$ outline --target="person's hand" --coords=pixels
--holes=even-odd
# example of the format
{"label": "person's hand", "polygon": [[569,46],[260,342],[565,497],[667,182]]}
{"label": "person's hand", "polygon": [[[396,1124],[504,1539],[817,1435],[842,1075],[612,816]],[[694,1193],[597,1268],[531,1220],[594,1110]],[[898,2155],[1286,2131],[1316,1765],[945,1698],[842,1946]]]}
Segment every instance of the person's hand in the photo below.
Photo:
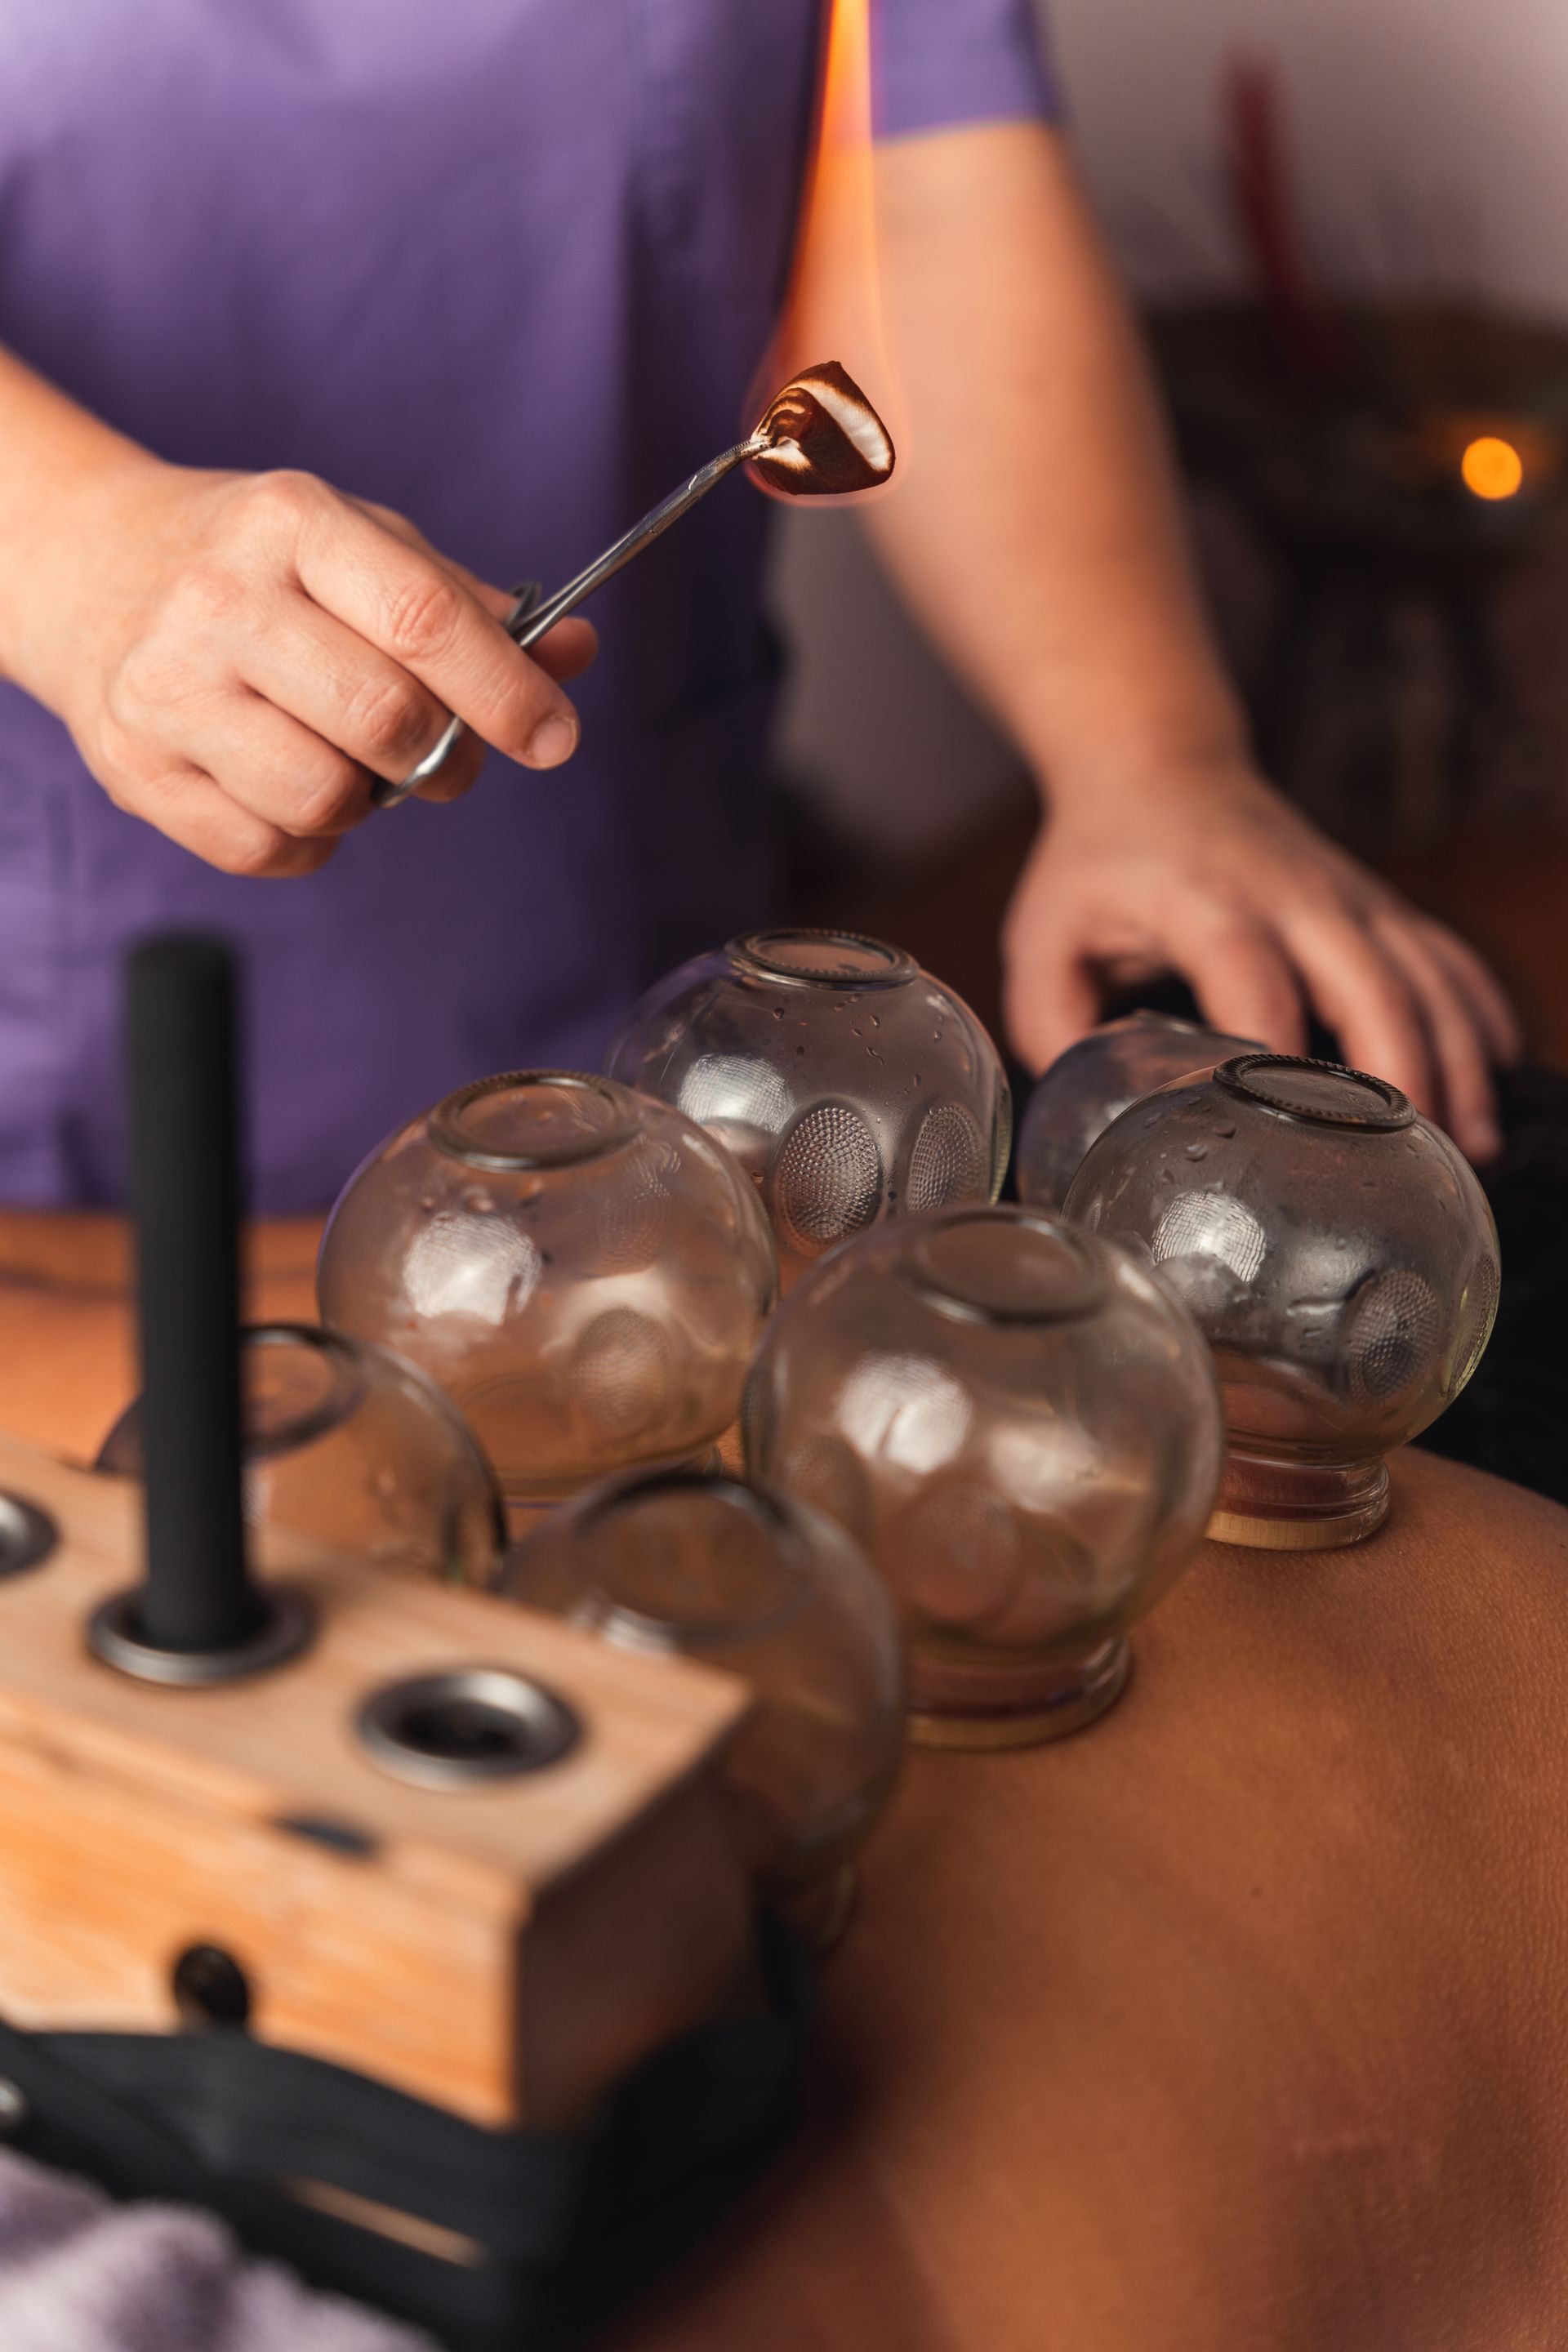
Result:
{"label": "person's hand", "polygon": [[1306,1051],[1309,1009],[1337,1034],[1345,1061],[1391,1081],[1447,1128],[1472,1159],[1486,1160],[1500,1149],[1490,1065],[1513,1059],[1521,1047],[1515,1018],[1499,983],[1477,954],[1325,839],[1271,789],[1238,765],[1196,775],[1176,772],[1152,788],[1095,800],[1078,793],[1059,803],[1027,862],[1008,912],[1004,940],[1008,1025],[1029,1066],[1041,1069],[1100,1017],[1100,986],[1174,970],[1190,983],[1210,1024],[1292,1055]]}
{"label": "person's hand", "polygon": [[280,877],[314,872],[370,811],[373,779],[402,780],[436,744],[453,712],[470,727],[426,798],[453,798],[473,782],[488,743],[532,768],[554,768],[576,748],[578,718],[559,683],[587,666],[596,641],[588,624],[568,620],[526,656],[500,625],[512,600],[437,553],[405,519],[346,497],[304,473],[239,475],[191,471],[149,460],[116,469],[75,515],[68,562],[55,562],[52,595],[36,601],[21,681],[64,718],[86,762],[112,800],[216,866],[238,875]]}

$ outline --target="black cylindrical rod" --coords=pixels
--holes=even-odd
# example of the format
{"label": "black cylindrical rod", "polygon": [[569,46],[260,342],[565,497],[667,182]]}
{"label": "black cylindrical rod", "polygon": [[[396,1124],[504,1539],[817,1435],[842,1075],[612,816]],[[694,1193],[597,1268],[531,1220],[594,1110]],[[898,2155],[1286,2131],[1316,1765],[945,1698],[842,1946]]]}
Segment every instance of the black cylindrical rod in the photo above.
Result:
{"label": "black cylindrical rod", "polygon": [[129,961],[127,1045],[130,1088],[130,1173],[139,1271],[146,1528],[145,1580],[135,1603],[139,1634],[152,1647],[176,1653],[218,1652],[247,1639],[264,1616],[263,1601],[247,1572],[243,1519],[238,1271],[239,1182],[234,960],[220,939],[169,933],[139,946]]}

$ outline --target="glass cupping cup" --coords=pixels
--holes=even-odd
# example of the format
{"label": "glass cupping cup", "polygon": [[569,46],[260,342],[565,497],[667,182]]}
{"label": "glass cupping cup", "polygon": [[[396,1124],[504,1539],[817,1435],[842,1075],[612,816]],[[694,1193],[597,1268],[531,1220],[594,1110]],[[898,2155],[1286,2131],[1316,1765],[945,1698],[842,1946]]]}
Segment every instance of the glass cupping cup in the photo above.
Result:
{"label": "glass cupping cup", "polygon": [[1059,1212],[1084,1156],[1108,1126],[1131,1104],[1166,1082],[1256,1047],[1256,1041],[1227,1035],[1180,1018],[1140,1010],[1099,1027],[1067,1050],[1042,1075],[1032,1092],[1020,1127],[1016,1175],[1019,1198],[1029,1205]]}
{"label": "glass cupping cup", "polygon": [[1375,1529],[1388,1509],[1387,1454],[1434,1421],[1468,1381],[1489,1337],[1500,1289],[1497,1233],[1481,1188],[1457,1147],[1387,1082],[1337,1066],[1255,1052],[1163,1088],[1124,1112],[1091,1149],[1068,1192],[1068,1215],[1133,1248],[1193,1314],[1215,1354],[1230,1444],[1226,1480],[1212,1531],[1220,1539],[1284,1549],[1317,1549],[1356,1540]]}
{"label": "glass cupping cup", "polygon": [[459,1405],[487,1449],[510,1507],[547,1504],[618,1469],[702,1455],[734,1418],[754,1341],[777,1293],[773,1244],[752,1185],[708,1132],[676,1111],[604,1077],[552,1071],[503,1075],[466,1087],[403,1128],[362,1166],[336,1204],[323,1239],[318,1280],[323,1318],[339,1329],[388,1345],[422,1366]]}
{"label": "glass cupping cup", "polygon": [[784,1288],[826,1251],[885,1220],[948,1203],[993,1201],[1005,1175],[1011,1138],[1010,1092],[988,1034],[960,999],[895,947],[847,932],[780,929],[752,933],[674,971],[644,999],[607,1065],[616,1077],[677,1107],[720,1138],[752,1178],[774,1230]]}
{"label": "glass cupping cup", "polygon": [[[245,1511],[252,1531],[285,1528],[398,1574],[479,1588],[488,1585],[500,1561],[505,1534],[495,1479],[473,1433],[447,1396],[421,1370],[381,1348],[307,1324],[274,1324],[245,1329],[241,1353]],[[137,1399],[105,1439],[96,1467],[113,1474],[141,1476],[142,1468],[142,1407]]]}
{"label": "glass cupping cup", "polygon": [[608,1481],[542,1520],[510,1553],[499,1588],[514,1599],[553,1612],[616,1644],[648,1653],[679,1652],[742,1675],[752,1685],[757,1704],[720,1762],[719,1779],[742,1858],[773,1900],[818,1937],[828,1940],[845,1916],[851,1861],[890,1792],[904,1744],[902,1654],[897,1622],[887,1596],[860,1549],[841,1528],[809,1506],[722,1477],[666,1472]]}
{"label": "glass cupping cup", "polygon": [[1127,1629],[1168,1587],[1198,1544],[1218,1486],[1223,1434],[1212,1361],[1193,1320],[1129,1255],[1038,1212],[985,1206],[933,1213],[857,1239],[805,1276],[769,1325],[747,1390],[743,1425],[748,1469],[760,1482],[818,1506],[860,1539],[900,1609],[910,1647],[913,1737],[934,1745],[1007,1746],[1047,1738],[1091,1721],[1119,1695],[1128,1670]]}

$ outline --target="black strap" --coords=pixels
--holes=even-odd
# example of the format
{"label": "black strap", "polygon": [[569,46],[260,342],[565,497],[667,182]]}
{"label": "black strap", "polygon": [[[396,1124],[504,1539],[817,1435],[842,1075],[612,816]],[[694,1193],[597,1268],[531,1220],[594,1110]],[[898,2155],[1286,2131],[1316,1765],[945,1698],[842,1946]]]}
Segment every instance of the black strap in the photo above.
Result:
{"label": "black strap", "polygon": [[[770,2001],[765,2011],[710,2025],[657,2053],[617,2087],[591,2129],[579,2136],[491,2132],[348,2071],[229,2033],[153,2035],[27,2035],[0,2024],[0,2067],[25,2094],[30,2118],[14,2139],[43,2160],[93,2176],[117,2195],[200,2203],[222,2214],[254,2249],[285,2258],[315,2282],[370,2301],[428,2327],[459,2352],[570,2345],[632,2295],[700,2235],[780,2149],[793,2129],[811,1997],[810,1969],[791,1939],[769,1924],[762,1948]],[[453,2263],[323,2213],[278,2191],[278,2180],[303,2175],[461,2233],[485,2250],[480,2262]]]}

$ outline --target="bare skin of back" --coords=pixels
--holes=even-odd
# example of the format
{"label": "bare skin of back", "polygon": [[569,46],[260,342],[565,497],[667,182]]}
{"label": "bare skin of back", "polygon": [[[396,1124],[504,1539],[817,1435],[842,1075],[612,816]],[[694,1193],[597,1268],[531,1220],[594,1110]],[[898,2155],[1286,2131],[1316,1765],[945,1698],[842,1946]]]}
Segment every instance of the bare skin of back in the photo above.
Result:
{"label": "bare skin of back", "polygon": [[[1101,1725],[1056,1748],[997,1758],[918,1754],[866,1863],[859,1916],[824,1976],[825,2113],[789,2163],[656,2307],[615,2336],[612,2352],[1545,2352],[1568,2341],[1568,1513],[1480,1475],[1414,1453],[1396,1463],[1394,1513],[1375,1540],[1350,1551],[1294,1558],[1209,1547],[1136,1639],[1132,1688]],[[0,1427],[89,1455],[123,1398],[129,1318],[121,1240],[101,1222],[0,1218]],[[308,1314],[309,1234],[298,1227],[261,1236],[259,1308]]]}
{"label": "bare skin of back", "polygon": [[1113,1715],[1060,1747],[1003,1758],[916,1754],[895,1810],[866,1863],[861,1916],[825,1979],[827,2038],[854,2101],[662,2308],[616,2338],[616,2352],[1536,2352],[1568,2344],[1568,1513],[1478,1474],[1414,1453],[1396,1466],[1396,1507],[1384,1534],[1355,1550],[1295,1559],[1209,1547],[1136,1641],[1135,1682]]}

